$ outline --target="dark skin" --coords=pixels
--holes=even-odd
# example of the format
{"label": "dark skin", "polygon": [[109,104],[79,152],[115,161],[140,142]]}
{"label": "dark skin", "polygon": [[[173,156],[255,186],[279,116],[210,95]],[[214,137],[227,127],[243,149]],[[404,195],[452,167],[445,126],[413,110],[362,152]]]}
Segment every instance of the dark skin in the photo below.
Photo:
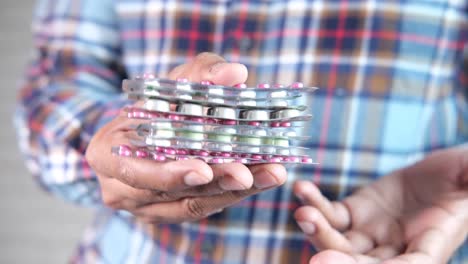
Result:
{"label": "dark skin", "polygon": [[[116,156],[110,153],[111,147],[123,144],[130,145],[126,134],[131,133],[128,128],[137,121],[122,117],[117,117],[99,130],[92,139],[87,149],[86,158],[90,165],[96,173],[100,184],[103,202],[110,208],[128,211],[143,221],[149,223],[178,223],[202,219],[227,207],[249,196],[282,185],[286,180],[286,171],[283,166],[276,164],[270,164],[247,167],[237,163],[215,165],[211,166],[199,160],[189,160],[160,163],[149,160]],[[169,78],[174,79],[183,77],[195,82],[204,80],[223,85],[232,85],[245,82],[247,78],[247,71],[244,65],[233,63],[227,63],[223,58],[211,53],[202,53],[188,63],[177,67],[169,74]]]}
{"label": "dark skin", "polygon": [[310,182],[297,182],[294,187],[295,194],[306,204],[295,211],[295,217],[311,243],[322,251],[310,259],[310,264],[324,263],[359,264],[381,263],[388,264],[437,264],[446,263],[458,247],[466,240],[468,233],[468,150],[466,146],[436,152],[412,166],[396,171],[361,189],[340,202],[331,202],[322,195],[315,185]]}

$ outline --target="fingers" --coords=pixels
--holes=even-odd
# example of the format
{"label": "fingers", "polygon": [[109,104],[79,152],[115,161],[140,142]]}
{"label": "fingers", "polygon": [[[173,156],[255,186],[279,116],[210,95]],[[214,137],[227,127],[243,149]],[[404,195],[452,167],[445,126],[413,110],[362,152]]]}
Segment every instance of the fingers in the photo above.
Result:
{"label": "fingers", "polygon": [[144,189],[152,189],[162,191],[174,191],[183,190],[193,186],[198,186],[206,184],[212,181],[213,177],[213,173],[210,167],[202,161],[198,160],[192,160],[174,161],[162,163],[157,163],[151,160],[140,159],[116,156],[113,156],[115,167],[108,170],[109,174],[114,175],[115,178],[135,188]]}
{"label": "fingers", "polygon": [[325,217],[330,223],[333,227],[339,230],[344,230],[351,225],[351,218],[348,209],[342,203],[336,202],[330,202],[327,198],[322,195],[320,191],[312,182],[308,181],[298,181],[294,183],[293,189],[295,194],[304,204],[316,207]]}
{"label": "fingers", "polygon": [[309,264],[317,264],[330,263],[351,264],[360,264],[351,256],[347,254],[338,251],[332,250],[325,250],[315,255],[310,259]]}
{"label": "fingers", "polygon": [[423,253],[419,252],[417,253],[412,253],[401,255],[391,259],[382,262],[382,264],[418,264],[422,263],[427,264],[434,264],[445,263],[443,262],[438,262],[436,261],[431,257]]}
{"label": "fingers", "polygon": [[347,253],[352,253],[353,249],[351,244],[349,240],[342,234],[331,226],[327,220],[319,210],[313,207],[309,206],[304,206],[295,211],[294,216],[299,225],[313,245],[320,250],[331,249],[341,251]]}
{"label": "fingers", "polygon": [[196,56],[193,61],[186,64],[181,65],[177,67],[169,73],[169,78],[173,79],[182,78],[187,78],[191,81],[197,82],[204,81],[210,81],[216,84],[231,86],[241,83],[244,83],[247,79],[248,74],[247,69],[244,65],[237,63],[228,63],[221,57],[213,53],[204,52]]}
{"label": "fingers", "polygon": [[[275,164],[268,164],[255,166],[251,168],[254,179],[250,189],[228,191],[213,196],[184,198],[177,201],[147,205],[137,209],[134,213],[145,221],[152,223],[169,222],[173,223],[178,222],[198,220],[238,202],[247,197],[263,191],[280,185],[284,183],[286,179],[286,172],[283,166]],[[222,167],[217,166],[212,169],[216,172],[221,169],[227,169],[230,167]],[[266,186],[262,188],[254,186],[256,181],[258,186]],[[257,175],[260,180],[254,180]]]}
{"label": "fingers", "polygon": [[343,264],[380,264],[381,260],[376,258],[364,255],[351,255],[341,252],[333,250],[325,250],[313,256],[309,262],[309,264],[321,264],[328,263],[332,264],[336,263]]}
{"label": "fingers", "polygon": [[226,191],[221,189],[220,189],[216,182],[213,182],[209,184],[193,187],[182,191],[171,192],[148,189],[140,189],[134,188],[113,178],[105,178],[101,180],[101,191],[103,203],[109,207],[114,209],[131,211],[137,208],[153,203],[165,202],[178,200],[184,197],[205,196],[217,195]]}
{"label": "fingers", "polygon": [[221,189],[226,190],[242,190],[249,189],[253,183],[253,179],[252,174],[248,168],[244,165],[239,163],[225,163],[227,164],[212,165],[211,167],[216,178],[218,178],[218,184]]}
{"label": "fingers", "polygon": [[350,242],[350,243],[353,247],[353,252],[358,253],[366,253],[373,249],[374,249],[375,245],[374,241],[368,235],[358,231],[356,231],[351,230],[346,232],[345,231],[344,235]]}
{"label": "fingers", "polygon": [[258,189],[266,189],[279,186],[283,184],[287,179],[287,172],[284,166],[279,164],[264,164],[262,165],[255,165],[249,167],[254,179],[254,186]]}
{"label": "fingers", "polygon": [[392,245],[383,245],[371,250],[365,254],[379,259],[386,260],[396,256],[401,253],[401,250]]}

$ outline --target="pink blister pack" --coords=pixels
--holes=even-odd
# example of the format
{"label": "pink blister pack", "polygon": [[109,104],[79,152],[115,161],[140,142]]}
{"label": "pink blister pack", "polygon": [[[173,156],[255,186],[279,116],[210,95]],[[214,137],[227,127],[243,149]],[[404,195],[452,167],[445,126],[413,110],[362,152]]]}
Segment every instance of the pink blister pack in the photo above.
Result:
{"label": "pink blister pack", "polygon": [[305,113],[307,106],[294,104],[295,100],[318,89],[314,87],[306,87],[301,83],[297,82],[287,86],[276,84],[272,85],[263,83],[251,88],[244,84],[232,86],[215,85],[209,82],[191,82],[186,79],[173,80],[157,78],[149,75],[123,81],[123,90],[130,98],[142,101],[139,105],[124,108],[128,118],[139,119],[142,123],[134,128],[134,135],[130,139],[131,144],[112,147],[112,153],[122,156],[149,159],[161,162],[173,160],[199,159],[211,164],[215,164],[236,162],[246,164],[278,163],[283,164],[315,164],[307,148],[299,147],[297,143],[309,137],[296,134],[313,116]]}

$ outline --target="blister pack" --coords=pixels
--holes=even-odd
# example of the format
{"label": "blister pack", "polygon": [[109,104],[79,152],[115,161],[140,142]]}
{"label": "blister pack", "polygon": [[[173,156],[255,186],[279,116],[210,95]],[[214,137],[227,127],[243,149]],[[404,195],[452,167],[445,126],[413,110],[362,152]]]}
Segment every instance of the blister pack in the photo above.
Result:
{"label": "blister pack", "polygon": [[308,108],[304,105],[293,105],[294,100],[317,89],[313,87],[307,87],[297,82],[287,86],[281,85],[260,84],[254,87],[249,87],[243,84],[230,87],[213,84],[209,82],[191,82],[186,79],[170,80],[146,76],[123,81],[123,89],[130,98],[141,100],[142,104],[124,108],[128,118],[143,119],[143,124],[133,127],[135,134],[130,138],[131,146],[125,145],[113,147],[112,152],[117,155],[150,159],[158,161],[194,159],[200,159],[208,163],[218,163],[239,162],[245,164],[276,163],[287,164],[314,164],[312,158],[307,155],[307,149],[294,144],[309,138],[297,134],[297,128],[301,128],[305,122],[310,120],[312,116],[303,112]]}

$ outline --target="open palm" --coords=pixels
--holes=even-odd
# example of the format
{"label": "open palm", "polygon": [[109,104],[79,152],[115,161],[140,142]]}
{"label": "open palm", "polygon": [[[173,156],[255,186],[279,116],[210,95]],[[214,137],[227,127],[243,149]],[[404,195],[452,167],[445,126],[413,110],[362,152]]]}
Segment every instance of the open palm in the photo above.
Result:
{"label": "open palm", "polygon": [[295,183],[295,193],[305,204],[296,211],[295,217],[299,225],[316,248],[322,251],[311,259],[309,263],[386,263],[432,263],[437,264],[446,263],[455,250],[465,241],[468,233],[468,153],[466,148],[455,148],[436,152],[412,166],[395,172],[361,189],[341,202],[329,202],[311,182],[302,181]]}

